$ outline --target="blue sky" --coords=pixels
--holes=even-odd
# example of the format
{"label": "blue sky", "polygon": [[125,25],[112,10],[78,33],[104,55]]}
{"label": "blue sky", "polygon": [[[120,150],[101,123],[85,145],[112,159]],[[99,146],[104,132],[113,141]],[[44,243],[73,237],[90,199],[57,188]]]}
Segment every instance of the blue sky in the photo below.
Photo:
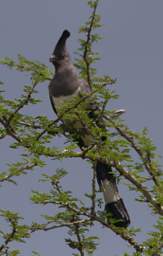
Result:
{"label": "blue sky", "polygon": [[[113,103],[112,107],[124,107],[127,111],[124,117],[130,128],[138,130],[144,127],[148,127],[153,140],[158,147],[158,153],[162,154],[163,149],[162,138],[163,125],[162,116],[163,103],[162,99],[163,95],[163,78],[162,74],[163,54],[163,35],[162,31],[163,17],[162,13],[163,7],[163,0],[154,0],[102,0],[99,8],[99,12],[102,17],[103,28],[101,30],[103,40],[98,44],[96,48],[101,54],[101,59],[97,65],[99,74],[108,74],[117,79],[117,91],[120,96],[119,100]],[[72,58],[76,58],[74,52],[79,47],[78,40],[79,37],[78,30],[81,24],[85,22],[89,14],[89,10],[85,1],[77,0],[48,0],[44,1],[36,0],[16,0],[12,1],[8,0],[1,0],[0,9],[0,24],[1,38],[0,57],[8,56],[15,58],[20,53],[31,59],[38,60],[52,68],[48,60],[55,44],[63,29],[69,29],[72,35],[68,43]],[[39,207],[32,204],[29,200],[29,194],[32,189],[48,189],[45,185],[38,184],[37,181],[40,174],[40,170],[27,176],[20,178],[18,186],[4,184],[0,192],[1,207],[18,210],[25,215],[25,219],[30,223],[31,218],[37,218],[37,212],[54,211],[54,209]],[[34,235],[27,244],[22,245],[23,256],[31,255],[31,250],[38,250],[43,255],[49,256],[57,252],[60,255],[72,255],[72,251],[68,247],[64,245],[65,230],[59,230],[46,233],[41,232]],[[90,171],[87,164],[82,161],[73,160],[67,160],[63,162],[50,162],[46,170],[51,173],[58,167],[64,167],[68,169],[69,174],[65,182],[66,189],[72,188],[75,194],[82,196],[82,193],[89,190],[90,180]],[[123,241],[110,231],[98,226],[93,229],[92,233],[100,237],[100,244],[97,251],[94,255],[109,255],[111,256],[120,255],[129,248],[124,241]],[[145,230],[150,230],[153,219],[149,210],[141,205],[133,201],[133,193],[129,192],[122,183],[120,188],[130,213],[132,221],[132,225],[137,225]],[[0,80],[5,81],[6,93],[7,96],[17,96],[20,92],[22,86],[26,81],[26,77],[1,67],[1,75]],[[43,101],[41,108],[30,109],[31,113],[47,115],[49,118],[53,118],[53,114],[48,97],[47,83],[40,86],[39,94]],[[4,162],[17,160],[18,154],[8,149],[8,140],[4,143],[2,140],[0,147],[1,152],[0,161],[1,162],[0,171],[4,166]],[[138,236],[140,242],[143,236]]]}

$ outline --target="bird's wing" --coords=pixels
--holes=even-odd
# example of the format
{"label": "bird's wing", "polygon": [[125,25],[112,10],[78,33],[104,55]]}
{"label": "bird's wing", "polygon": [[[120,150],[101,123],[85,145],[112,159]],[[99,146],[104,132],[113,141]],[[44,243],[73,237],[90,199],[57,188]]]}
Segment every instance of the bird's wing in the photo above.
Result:
{"label": "bird's wing", "polygon": [[55,105],[54,98],[49,92],[49,96],[52,108],[53,108],[53,110],[57,116],[57,111]]}

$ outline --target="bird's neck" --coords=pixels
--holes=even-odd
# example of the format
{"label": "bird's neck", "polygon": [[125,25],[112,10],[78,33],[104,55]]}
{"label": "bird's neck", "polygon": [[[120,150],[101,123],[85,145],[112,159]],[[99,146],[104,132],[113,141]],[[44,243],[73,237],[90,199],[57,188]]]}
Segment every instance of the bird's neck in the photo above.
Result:
{"label": "bird's neck", "polygon": [[55,71],[57,72],[61,72],[66,69],[69,69],[72,65],[71,61],[69,60],[71,59],[65,58],[67,59],[62,59],[55,61],[54,65],[55,67]]}

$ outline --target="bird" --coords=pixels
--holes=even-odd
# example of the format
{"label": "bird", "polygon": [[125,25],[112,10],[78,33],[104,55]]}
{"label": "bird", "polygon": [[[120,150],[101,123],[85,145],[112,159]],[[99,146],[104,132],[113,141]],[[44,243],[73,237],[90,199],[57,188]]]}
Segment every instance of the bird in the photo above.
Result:
{"label": "bird", "polygon": [[[49,60],[53,65],[55,70],[54,75],[49,84],[49,96],[52,107],[56,115],[59,116],[60,110],[65,102],[71,102],[74,98],[78,96],[83,97],[84,94],[91,94],[92,89],[86,81],[79,78],[79,75],[76,68],[71,60],[69,53],[67,49],[67,40],[71,35],[68,30],[64,30],[56,44],[51,56],[50,56]],[[123,200],[120,195],[117,185],[117,179],[114,174],[112,168],[111,164],[104,163],[102,160],[96,160],[95,163],[96,176],[100,189],[103,193],[105,204],[105,210],[108,222],[114,219],[113,224],[118,227],[122,227],[126,228],[130,223],[130,217],[127,210]],[[75,139],[80,147],[87,147],[91,144],[93,139],[89,132],[90,132],[88,126],[82,122],[75,119],[71,121],[71,116],[68,121],[64,119],[64,115],[62,115],[62,121],[63,121],[65,130],[72,134],[78,134]],[[94,120],[96,115],[95,113],[98,108],[95,101],[93,104],[88,104],[87,109],[88,116]]]}

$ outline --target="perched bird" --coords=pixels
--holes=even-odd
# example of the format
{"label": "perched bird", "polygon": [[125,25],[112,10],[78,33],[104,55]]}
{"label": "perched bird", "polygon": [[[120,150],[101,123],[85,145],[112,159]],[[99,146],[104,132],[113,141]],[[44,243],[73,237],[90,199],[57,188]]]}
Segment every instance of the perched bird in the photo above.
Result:
{"label": "perched bird", "polygon": [[[50,62],[54,65],[55,69],[55,74],[49,85],[49,95],[52,106],[55,113],[59,116],[59,111],[62,106],[65,102],[71,101],[75,96],[86,93],[88,94],[92,92],[92,90],[86,81],[79,79],[77,71],[75,67],[71,61],[69,54],[66,47],[66,41],[69,36],[70,38],[70,31],[64,30],[54,49],[53,53],[50,58]],[[99,160],[95,163],[97,181],[104,195],[105,205],[105,210],[108,215],[108,219],[109,221],[109,216],[115,220],[114,226],[122,227],[127,227],[130,223],[130,218],[128,214],[127,210],[121,197],[120,196],[117,185],[115,176],[113,173],[111,165],[105,163]],[[77,142],[80,147],[88,147],[91,143],[92,138],[89,132],[87,125],[82,122],[68,120],[64,120],[64,114],[62,120],[66,129],[70,134],[75,132],[80,134],[77,137]],[[91,118],[95,118],[93,113],[96,109],[96,103],[88,105],[88,114]]]}

